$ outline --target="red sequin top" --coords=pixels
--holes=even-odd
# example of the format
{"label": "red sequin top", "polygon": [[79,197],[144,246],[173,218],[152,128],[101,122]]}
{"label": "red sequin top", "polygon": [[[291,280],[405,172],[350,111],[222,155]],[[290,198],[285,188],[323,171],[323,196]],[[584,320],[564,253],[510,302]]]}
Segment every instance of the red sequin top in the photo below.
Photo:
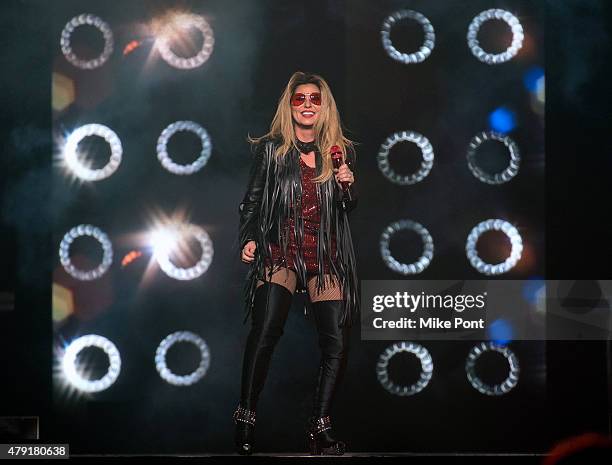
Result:
{"label": "red sequin top", "polygon": [[[320,222],[320,206],[318,201],[315,183],[311,181],[316,175],[316,168],[307,166],[300,155],[301,178],[302,190],[302,204],[301,213],[303,220],[304,227],[303,246],[303,256],[306,267],[307,274],[316,274],[318,270],[317,255],[317,249],[318,233]],[[281,247],[277,244],[271,242],[272,255],[274,263],[296,270],[294,258],[296,251],[296,247],[294,235],[295,225],[294,217],[290,217],[287,221],[289,228],[289,239],[287,249],[287,257],[283,258]],[[331,257],[336,257],[336,242],[335,235],[332,235],[331,243],[332,247]],[[324,266],[324,273],[329,274],[329,266],[326,260]]]}

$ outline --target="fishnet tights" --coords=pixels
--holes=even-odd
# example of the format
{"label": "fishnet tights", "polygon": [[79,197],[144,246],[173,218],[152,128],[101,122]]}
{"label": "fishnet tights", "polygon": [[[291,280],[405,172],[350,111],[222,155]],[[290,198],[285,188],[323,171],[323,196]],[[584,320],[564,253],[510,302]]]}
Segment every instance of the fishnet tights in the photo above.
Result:
{"label": "fishnet tights", "polygon": [[[308,278],[307,287],[311,302],[315,302],[329,300],[343,300],[343,295],[340,283],[331,276],[327,274],[324,278],[325,289],[317,293],[317,280],[316,276]],[[282,285],[294,295],[297,285],[297,276],[295,272],[287,268],[281,268],[274,273],[270,279],[268,278],[269,268],[266,268],[266,272],[265,277],[266,281]],[[265,281],[258,280],[256,287],[263,285]]]}

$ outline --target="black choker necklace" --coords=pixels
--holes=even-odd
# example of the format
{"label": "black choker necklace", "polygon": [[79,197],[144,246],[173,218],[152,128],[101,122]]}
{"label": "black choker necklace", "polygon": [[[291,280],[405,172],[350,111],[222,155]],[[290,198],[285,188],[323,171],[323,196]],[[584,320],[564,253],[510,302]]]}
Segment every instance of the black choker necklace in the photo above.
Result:
{"label": "black choker necklace", "polygon": [[302,153],[307,154],[317,149],[316,145],[314,141],[308,142],[303,142],[296,138],[296,145],[300,151]]}

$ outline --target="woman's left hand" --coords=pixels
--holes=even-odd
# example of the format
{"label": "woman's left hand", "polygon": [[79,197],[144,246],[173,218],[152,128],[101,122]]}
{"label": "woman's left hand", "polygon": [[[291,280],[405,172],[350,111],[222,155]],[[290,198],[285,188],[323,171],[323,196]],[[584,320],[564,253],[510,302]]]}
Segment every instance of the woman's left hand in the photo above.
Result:
{"label": "woman's left hand", "polygon": [[340,185],[340,182],[347,181],[349,182],[349,186],[354,183],[353,172],[349,168],[347,164],[342,164],[339,169],[334,169],[336,182]]}

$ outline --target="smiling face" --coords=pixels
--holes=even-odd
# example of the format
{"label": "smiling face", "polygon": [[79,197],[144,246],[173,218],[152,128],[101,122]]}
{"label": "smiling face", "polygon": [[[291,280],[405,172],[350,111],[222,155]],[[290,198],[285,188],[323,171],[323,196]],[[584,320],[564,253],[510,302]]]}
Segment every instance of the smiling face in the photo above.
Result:
{"label": "smiling face", "polygon": [[302,126],[310,127],[316,122],[319,117],[319,113],[321,109],[321,105],[315,105],[311,100],[313,94],[320,94],[320,90],[317,85],[310,83],[306,84],[302,84],[296,87],[293,95],[298,94],[305,94],[306,97],[300,105],[298,106],[291,105],[292,113],[294,122]]}

